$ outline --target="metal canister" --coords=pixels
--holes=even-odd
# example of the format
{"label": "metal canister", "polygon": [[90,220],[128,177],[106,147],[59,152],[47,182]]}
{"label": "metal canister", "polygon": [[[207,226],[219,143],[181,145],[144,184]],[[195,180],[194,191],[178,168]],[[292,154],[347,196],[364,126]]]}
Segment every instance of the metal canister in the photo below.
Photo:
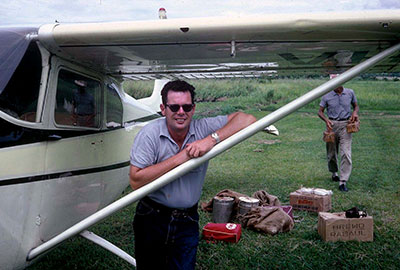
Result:
{"label": "metal canister", "polygon": [[244,215],[251,210],[252,207],[255,207],[259,205],[259,200],[255,198],[249,197],[239,197],[239,201],[238,208],[239,206],[239,211],[238,211],[240,215]]}
{"label": "metal canister", "polygon": [[217,197],[217,196],[213,198],[213,208],[212,219],[214,223],[227,223],[230,221],[233,209],[234,202],[234,198],[230,197]]}

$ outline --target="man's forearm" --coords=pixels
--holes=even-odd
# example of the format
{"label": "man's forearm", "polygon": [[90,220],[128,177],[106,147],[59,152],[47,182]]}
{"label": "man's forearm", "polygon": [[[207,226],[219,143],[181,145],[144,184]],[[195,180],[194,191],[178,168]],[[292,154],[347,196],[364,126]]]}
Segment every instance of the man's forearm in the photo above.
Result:
{"label": "man's forearm", "polygon": [[139,168],[132,165],[130,167],[130,183],[131,187],[135,190],[149,183],[163,175],[169,171],[190,159],[185,150],[183,150],[177,154],[161,162],[154,165],[149,166],[145,168]]}
{"label": "man's forearm", "polygon": [[358,116],[359,111],[359,107],[357,103],[356,103],[354,104],[353,105],[353,112],[351,116],[350,121],[358,121],[359,117]]}
{"label": "man's forearm", "polygon": [[353,113],[358,115],[359,112],[359,108],[358,104],[355,104],[353,109]]}
{"label": "man's forearm", "polygon": [[322,107],[321,106],[318,112],[318,115],[320,119],[321,119],[325,122],[328,129],[332,129],[332,122],[328,119],[330,118],[327,118],[324,112],[324,108]]}
{"label": "man's forearm", "polygon": [[237,112],[228,116],[228,121],[226,125],[217,131],[217,133],[221,141],[222,141],[231,136],[237,132],[250,125],[256,121],[257,120],[253,115],[244,113],[242,112]]}
{"label": "man's forearm", "polygon": [[319,118],[325,122],[327,122],[327,119],[324,113],[325,112],[319,111],[318,114]]}
{"label": "man's forearm", "polygon": [[[223,127],[216,131],[218,137],[220,142],[227,138],[234,134],[238,131],[248,126],[256,121],[256,118],[252,115],[239,112],[228,115],[228,120],[227,124]],[[202,156],[213,148],[218,141],[210,135],[202,139],[194,142],[187,145],[186,150],[188,155],[192,158],[196,158]]]}

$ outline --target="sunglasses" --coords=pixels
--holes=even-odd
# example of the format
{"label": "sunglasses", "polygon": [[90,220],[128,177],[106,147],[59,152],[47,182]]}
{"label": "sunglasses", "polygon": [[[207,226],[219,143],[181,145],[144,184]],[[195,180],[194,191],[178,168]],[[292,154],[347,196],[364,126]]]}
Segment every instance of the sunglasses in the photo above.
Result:
{"label": "sunglasses", "polygon": [[177,104],[166,104],[167,108],[168,106],[172,112],[176,112],[179,111],[180,107],[182,107],[185,112],[189,112],[193,109],[194,105],[195,104],[185,104],[181,105]]}

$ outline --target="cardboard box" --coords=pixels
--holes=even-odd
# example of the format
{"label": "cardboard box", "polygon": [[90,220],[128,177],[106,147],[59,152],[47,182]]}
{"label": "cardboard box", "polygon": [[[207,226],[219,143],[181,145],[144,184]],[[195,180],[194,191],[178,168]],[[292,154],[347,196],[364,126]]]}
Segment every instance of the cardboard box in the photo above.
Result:
{"label": "cardboard box", "polygon": [[325,212],[331,210],[331,195],[320,195],[303,193],[298,190],[297,191],[290,193],[290,205],[292,205],[293,209],[298,210],[303,210],[315,212]]}
{"label": "cardboard box", "polygon": [[352,240],[361,241],[373,241],[373,217],[369,216],[360,218],[345,218],[345,212],[335,213],[320,212],[318,219],[318,232],[324,241],[329,241],[333,242],[338,241],[348,241]]}

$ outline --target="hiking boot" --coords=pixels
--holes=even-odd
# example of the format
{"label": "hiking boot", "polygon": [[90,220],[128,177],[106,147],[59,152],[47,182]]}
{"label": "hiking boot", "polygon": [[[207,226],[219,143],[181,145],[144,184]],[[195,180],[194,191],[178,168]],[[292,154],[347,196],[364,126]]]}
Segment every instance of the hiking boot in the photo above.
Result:
{"label": "hiking boot", "polygon": [[340,186],[339,184],[339,190],[343,192],[348,192],[348,189],[345,184],[341,184]]}

